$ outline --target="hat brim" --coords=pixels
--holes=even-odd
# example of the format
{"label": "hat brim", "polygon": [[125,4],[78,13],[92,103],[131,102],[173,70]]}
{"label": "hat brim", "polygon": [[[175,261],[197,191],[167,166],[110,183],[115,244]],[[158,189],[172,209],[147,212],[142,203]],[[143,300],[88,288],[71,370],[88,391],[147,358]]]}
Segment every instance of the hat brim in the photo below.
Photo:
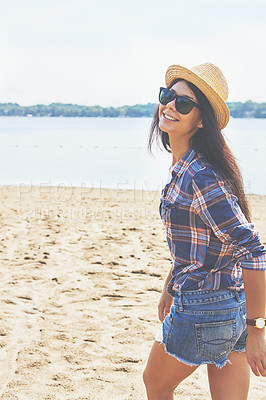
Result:
{"label": "hat brim", "polygon": [[226,103],[216,91],[198,75],[192,71],[186,68],[179,65],[172,65],[166,70],[165,81],[167,88],[173,80],[180,78],[192,83],[200,89],[208,99],[216,117],[219,126],[221,130],[225,128],[229,121],[230,113],[229,109]]}

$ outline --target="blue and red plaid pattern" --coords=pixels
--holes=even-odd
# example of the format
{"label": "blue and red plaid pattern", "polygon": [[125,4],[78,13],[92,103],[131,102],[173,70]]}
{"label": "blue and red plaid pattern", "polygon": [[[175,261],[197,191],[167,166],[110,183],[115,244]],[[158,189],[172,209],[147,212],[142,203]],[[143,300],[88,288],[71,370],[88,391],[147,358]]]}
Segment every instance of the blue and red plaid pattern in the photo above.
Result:
{"label": "blue and red plaid pattern", "polygon": [[172,267],[172,278],[168,286],[168,292],[173,296],[175,291],[232,289],[237,290],[243,289],[242,268],[258,270],[265,270],[266,262],[266,253],[258,232],[254,230],[254,225],[248,222],[238,203],[238,199],[232,192],[229,186],[206,160],[201,154],[197,153],[194,149],[190,149],[173,167],[171,180],[163,190],[159,208],[161,217],[165,227],[167,240],[173,262]]}

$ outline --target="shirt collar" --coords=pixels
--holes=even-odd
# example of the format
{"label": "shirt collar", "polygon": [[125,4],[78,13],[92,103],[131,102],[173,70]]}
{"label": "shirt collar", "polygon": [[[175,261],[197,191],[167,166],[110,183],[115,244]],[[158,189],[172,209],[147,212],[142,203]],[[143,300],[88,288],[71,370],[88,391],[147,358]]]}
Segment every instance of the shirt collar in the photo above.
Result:
{"label": "shirt collar", "polygon": [[172,172],[172,176],[179,175],[177,176],[181,176],[183,172],[187,169],[189,165],[194,158],[196,154],[196,151],[192,148],[190,148],[184,155],[181,159],[176,162],[173,167],[170,167],[170,171]]}

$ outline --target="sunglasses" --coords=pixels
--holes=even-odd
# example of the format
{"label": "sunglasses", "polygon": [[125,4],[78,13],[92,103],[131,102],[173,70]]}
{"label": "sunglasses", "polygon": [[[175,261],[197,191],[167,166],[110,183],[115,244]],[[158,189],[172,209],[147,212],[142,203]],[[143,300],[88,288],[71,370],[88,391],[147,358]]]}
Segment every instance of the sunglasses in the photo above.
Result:
{"label": "sunglasses", "polygon": [[200,109],[199,105],[197,104],[192,100],[187,98],[188,97],[180,96],[176,95],[171,89],[160,87],[159,100],[159,102],[163,105],[167,105],[167,104],[175,99],[175,106],[176,110],[182,114],[188,114],[195,107],[199,108]]}

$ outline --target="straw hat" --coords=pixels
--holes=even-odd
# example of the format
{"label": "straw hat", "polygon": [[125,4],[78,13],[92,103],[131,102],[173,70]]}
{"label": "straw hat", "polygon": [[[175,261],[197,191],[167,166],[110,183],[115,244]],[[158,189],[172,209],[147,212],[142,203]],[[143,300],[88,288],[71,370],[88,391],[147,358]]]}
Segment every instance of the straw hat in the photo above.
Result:
{"label": "straw hat", "polygon": [[211,63],[207,62],[191,68],[190,69],[177,65],[171,65],[167,70],[165,77],[166,86],[168,87],[173,80],[180,78],[192,83],[202,91],[209,101],[212,107],[219,125],[220,129],[223,129],[227,124],[229,120],[230,112],[226,103],[229,91],[227,82],[222,72],[218,67]]}

